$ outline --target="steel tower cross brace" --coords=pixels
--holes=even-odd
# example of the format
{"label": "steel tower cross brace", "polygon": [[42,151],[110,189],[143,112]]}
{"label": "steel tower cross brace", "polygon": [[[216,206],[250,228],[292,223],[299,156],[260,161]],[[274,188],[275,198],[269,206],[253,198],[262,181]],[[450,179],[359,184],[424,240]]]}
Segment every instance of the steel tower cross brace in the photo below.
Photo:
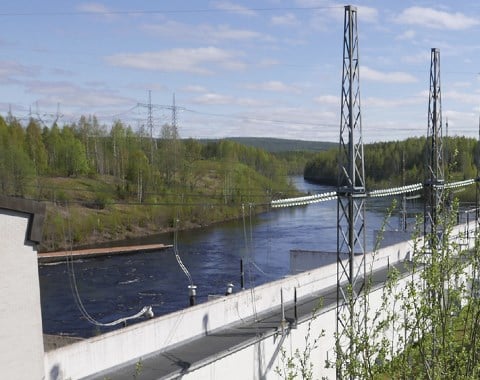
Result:
{"label": "steel tower cross brace", "polygon": [[438,215],[443,199],[443,192],[445,183],[444,174],[444,157],[443,146],[442,123],[441,97],[440,74],[440,50],[432,47],[431,52],[430,81],[429,100],[428,113],[427,150],[425,180],[424,186],[425,190],[424,233],[433,237],[436,233],[438,222]]}
{"label": "steel tower cross brace", "polygon": [[355,360],[355,351],[353,335],[355,330],[361,325],[365,315],[357,300],[365,285],[365,203],[366,195],[364,165],[364,156],[360,107],[359,68],[358,36],[357,29],[357,9],[351,5],[345,6],[344,21],[343,62],[341,105],[341,109],[337,203],[337,337],[337,378],[345,378],[342,374],[347,366]]}

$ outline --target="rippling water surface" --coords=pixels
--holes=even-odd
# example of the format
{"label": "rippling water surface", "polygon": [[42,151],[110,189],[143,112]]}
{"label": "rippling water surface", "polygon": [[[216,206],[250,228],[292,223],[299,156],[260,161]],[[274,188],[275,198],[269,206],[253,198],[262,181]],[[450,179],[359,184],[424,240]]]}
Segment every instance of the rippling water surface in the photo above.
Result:
{"label": "rippling water surface", "polygon": [[[336,201],[328,201],[304,207],[279,209],[251,218],[221,224],[199,230],[178,233],[178,250],[197,287],[197,302],[204,302],[210,294],[224,294],[228,282],[234,283],[234,291],[240,289],[240,258],[245,260],[245,286],[250,287],[280,278],[290,273],[289,250],[296,249],[336,251]],[[85,308],[96,320],[107,322],[134,314],[146,305],[151,305],[156,316],[168,313],[188,306],[188,280],[176,261],[173,249],[140,254],[132,254],[73,261],[72,270],[68,270],[65,263],[39,266],[44,332],[54,334],[60,333],[85,337],[109,330],[96,327],[83,318],[74,298],[70,280],[75,276],[74,284]],[[372,231],[381,226],[385,209],[392,200],[384,200],[368,206],[366,220],[368,245],[373,241]],[[300,176],[294,179],[299,189],[313,193],[331,191],[333,188],[306,183]],[[172,245],[173,235],[167,234],[157,238],[161,242]],[[390,222],[396,226],[399,222],[395,219]]]}

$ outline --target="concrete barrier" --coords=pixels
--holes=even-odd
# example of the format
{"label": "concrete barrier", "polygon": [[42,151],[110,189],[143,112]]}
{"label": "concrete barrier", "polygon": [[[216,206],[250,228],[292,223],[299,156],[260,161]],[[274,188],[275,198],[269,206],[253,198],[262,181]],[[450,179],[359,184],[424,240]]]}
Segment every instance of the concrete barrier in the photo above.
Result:
{"label": "concrete barrier", "polygon": [[[294,275],[250,289],[239,292],[163,316],[48,352],[45,355],[45,371],[46,379],[78,379],[126,363],[160,350],[180,344],[231,324],[280,307],[281,303],[281,292],[285,303],[293,300],[295,288],[299,299],[336,285],[337,277],[337,264],[333,263],[322,267]],[[408,241],[382,248],[377,252],[365,256],[367,271],[373,271],[412,257],[415,241]],[[326,328],[325,323],[329,322],[328,328],[332,336],[335,329],[335,310],[330,310],[328,315],[323,316],[319,319],[321,328]],[[456,226],[453,234],[456,240],[465,242],[465,232],[473,227],[470,225]],[[294,349],[304,330],[299,328],[298,332],[292,332],[290,348]],[[327,355],[333,349],[332,338],[326,338],[329,346],[322,355]],[[278,348],[276,342],[263,347],[265,353]],[[362,257],[355,257],[356,266],[360,265]],[[473,241],[467,241],[467,246],[473,246]],[[211,364],[217,369],[218,364]],[[58,374],[53,378],[51,374]],[[229,359],[225,359],[227,364]]]}

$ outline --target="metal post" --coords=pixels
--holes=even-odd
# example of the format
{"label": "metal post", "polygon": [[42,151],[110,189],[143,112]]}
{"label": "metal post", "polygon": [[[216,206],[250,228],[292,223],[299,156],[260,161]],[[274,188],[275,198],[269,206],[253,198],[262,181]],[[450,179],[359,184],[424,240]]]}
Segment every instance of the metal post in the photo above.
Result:
{"label": "metal post", "polygon": [[196,292],[197,286],[195,285],[190,285],[188,286],[189,294],[189,304],[190,306],[194,306],[196,303]]}
{"label": "metal post", "polygon": [[240,281],[241,289],[243,290],[245,289],[244,284],[244,270],[243,259],[240,259],[240,277],[241,275]]}

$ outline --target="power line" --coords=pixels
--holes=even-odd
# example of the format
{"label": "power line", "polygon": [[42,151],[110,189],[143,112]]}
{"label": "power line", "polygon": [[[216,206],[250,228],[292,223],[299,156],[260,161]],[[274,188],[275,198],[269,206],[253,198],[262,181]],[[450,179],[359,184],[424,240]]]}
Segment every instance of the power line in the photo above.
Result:
{"label": "power line", "polygon": [[318,125],[333,127],[337,128],[339,124],[323,123],[319,122],[319,123],[306,122],[296,121],[290,121],[278,119],[267,119],[254,117],[242,116],[230,114],[208,113],[185,108],[186,113],[187,112],[208,116],[220,117],[236,119],[244,121],[255,122],[267,122],[281,124],[299,125],[312,126],[320,126]]}
{"label": "power line", "polygon": [[0,17],[16,17],[39,16],[68,16],[111,15],[119,15],[160,14],[181,14],[204,13],[231,13],[254,12],[270,12],[289,11],[293,12],[298,11],[315,11],[337,9],[342,9],[342,6],[314,6],[310,7],[275,7],[253,8],[244,7],[240,8],[206,8],[190,9],[140,10],[123,10],[116,11],[112,10],[98,11],[66,11],[38,12],[1,12]]}

